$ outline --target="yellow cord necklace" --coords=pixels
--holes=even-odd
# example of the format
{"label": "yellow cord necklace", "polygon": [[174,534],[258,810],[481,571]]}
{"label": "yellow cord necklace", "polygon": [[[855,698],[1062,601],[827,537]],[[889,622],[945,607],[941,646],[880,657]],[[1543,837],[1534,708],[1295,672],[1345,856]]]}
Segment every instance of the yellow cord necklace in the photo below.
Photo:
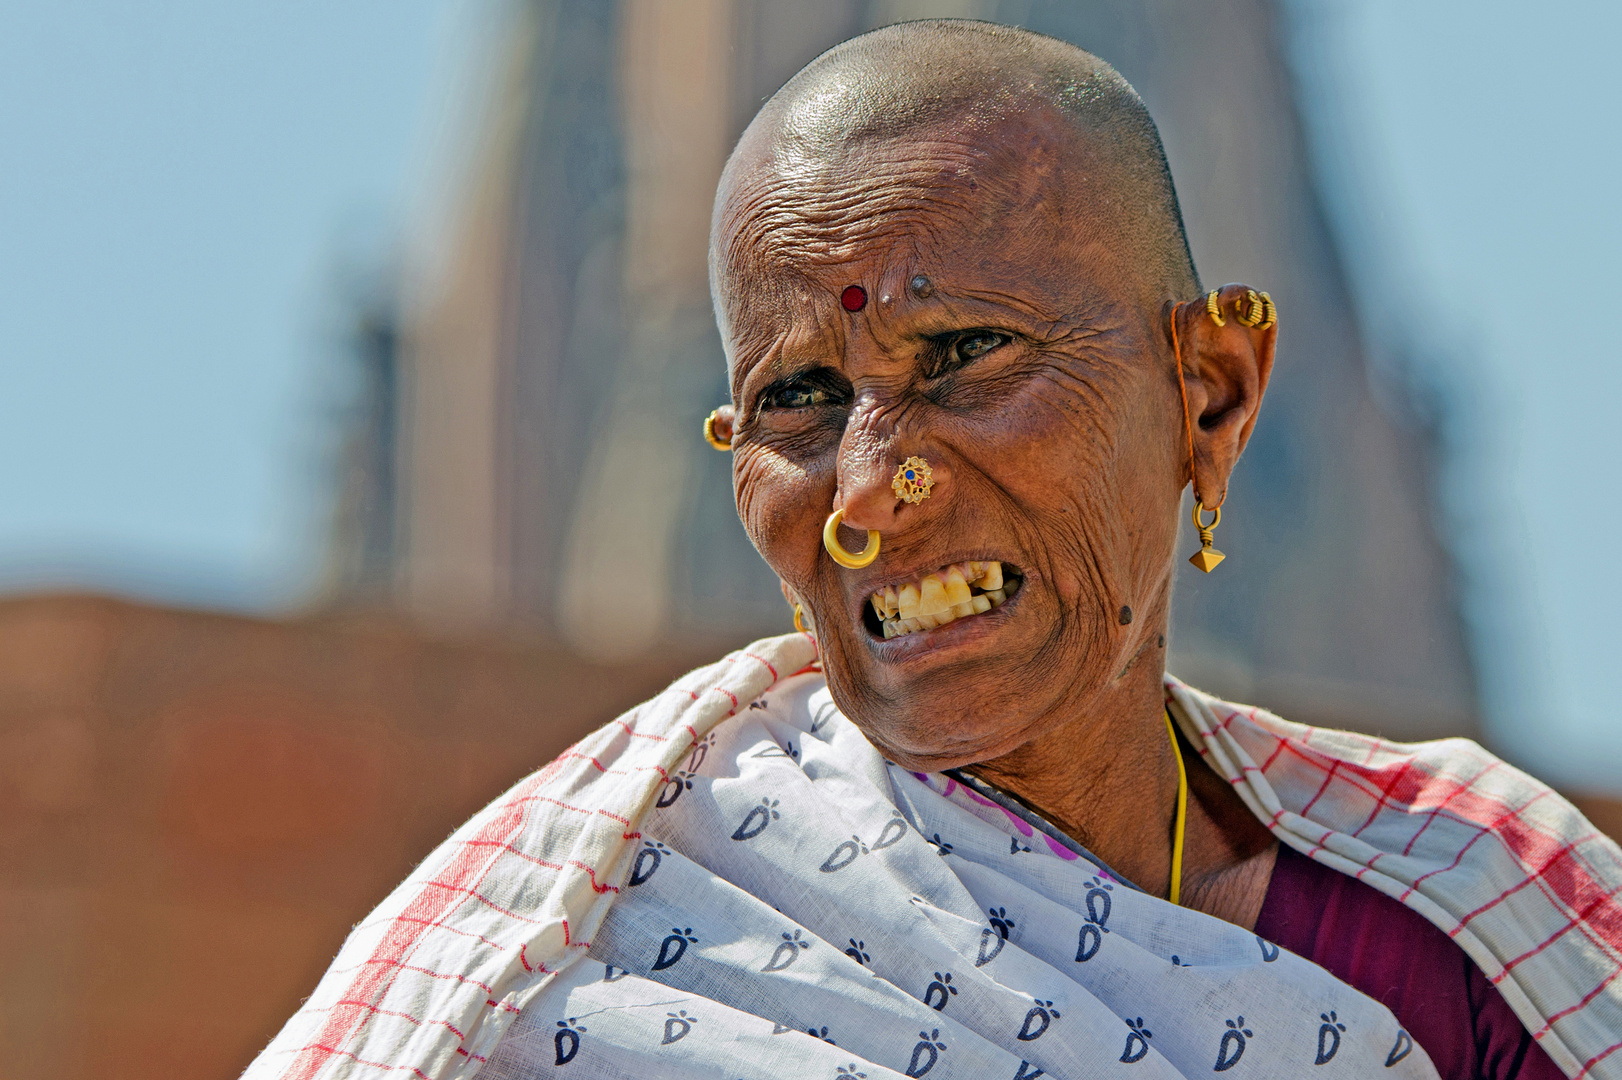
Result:
{"label": "yellow cord necklace", "polygon": [[1169,901],[1175,905],[1180,905],[1180,891],[1188,790],[1185,766],[1176,738],[1169,709],[1165,713],[1166,725],[1178,771],[1178,792],[1170,876]]}

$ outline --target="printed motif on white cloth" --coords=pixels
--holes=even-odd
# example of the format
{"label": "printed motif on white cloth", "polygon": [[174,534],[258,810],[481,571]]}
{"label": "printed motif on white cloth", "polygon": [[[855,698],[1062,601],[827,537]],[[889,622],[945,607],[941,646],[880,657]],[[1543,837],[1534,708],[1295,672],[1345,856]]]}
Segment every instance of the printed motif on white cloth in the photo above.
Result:
{"label": "printed motif on white cloth", "polygon": [[[529,1004],[482,1075],[495,1080],[537,1076],[774,1076],[901,1075],[942,1080],[987,1077],[1182,1077],[1217,1072],[1266,1077],[1321,1075],[1324,1064],[1347,1076],[1435,1077],[1431,1064],[1386,1009],[1314,966],[1230,924],[1134,891],[1062,848],[1031,844],[1002,810],[988,822],[882,758],[834,707],[821,677],[810,673],[781,683],[710,735],[643,825],[643,844],[624,893],[610,911],[578,971]],[[950,793],[975,797],[948,780]]]}
{"label": "printed motif on white cloth", "polygon": [[[1065,1076],[1128,1068],[1151,1074],[1434,1074],[1384,1010],[1310,965],[1235,928],[1146,896],[1042,847],[1038,835],[949,781],[891,770],[827,701],[815,674],[784,681],[815,659],[808,637],[771,638],[690,675],[523,782],[462,828],[354,932],[316,992],[248,1071],[251,1077],[594,1075]],[[1621,927],[1622,854],[1547,789],[1461,740],[1407,747],[1289,724],[1265,713],[1228,706],[1168,679],[1168,697],[1181,727],[1282,841],[1392,894],[1455,935],[1569,1076],[1619,1077]]]}

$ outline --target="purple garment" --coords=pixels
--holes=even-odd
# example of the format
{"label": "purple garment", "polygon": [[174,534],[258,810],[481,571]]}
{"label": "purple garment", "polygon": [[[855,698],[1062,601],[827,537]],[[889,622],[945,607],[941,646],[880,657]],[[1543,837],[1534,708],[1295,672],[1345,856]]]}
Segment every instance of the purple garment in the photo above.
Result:
{"label": "purple garment", "polygon": [[1281,845],[1272,877],[1255,929],[1256,934],[1317,964],[1360,991],[1386,1005],[1415,1041],[1427,1051],[1443,1080],[1563,1080],[1564,1075],[1534,1041],[1498,991],[1448,935],[1393,898]]}

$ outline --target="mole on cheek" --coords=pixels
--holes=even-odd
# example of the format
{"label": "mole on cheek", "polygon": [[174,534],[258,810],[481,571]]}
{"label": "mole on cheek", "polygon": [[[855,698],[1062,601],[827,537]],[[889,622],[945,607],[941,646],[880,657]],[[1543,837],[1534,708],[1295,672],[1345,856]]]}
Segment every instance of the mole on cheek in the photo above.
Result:
{"label": "mole on cheek", "polygon": [[928,277],[920,274],[912,277],[909,283],[910,290],[917,299],[926,299],[933,295],[934,285]]}
{"label": "mole on cheek", "polygon": [[1128,606],[1123,605],[1119,612],[1119,621],[1121,625],[1126,625],[1131,623],[1133,616],[1132,609]]}

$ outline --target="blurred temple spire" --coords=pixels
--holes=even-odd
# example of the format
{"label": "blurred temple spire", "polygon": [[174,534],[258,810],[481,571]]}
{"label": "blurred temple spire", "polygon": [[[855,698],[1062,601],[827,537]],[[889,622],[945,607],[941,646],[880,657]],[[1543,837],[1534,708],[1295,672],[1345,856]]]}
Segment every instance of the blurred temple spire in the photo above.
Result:
{"label": "blurred temple spire", "polygon": [[[361,441],[377,440],[374,475],[387,495],[359,486],[337,536],[347,574],[335,601],[375,600],[374,587],[423,620],[452,627],[539,629],[607,658],[703,637],[733,643],[790,626],[776,583],[735,519],[729,461],[698,438],[700,419],[727,395],[723,359],[706,292],[705,246],[713,188],[729,148],[760,104],[806,61],[841,40],[888,21],[938,15],[1006,21],[1071,41],[1113,63],[1140,91],[1162,130],[1198,266],[1208,285],[1241,280],[1272,291],[1282,313],[1279,359],[1261,423],[1234,480],[1220,540],[1230,559],[1210,578],[1183,572],[1175,606],[1172,670],[1213,691],[1267,704],[1299,719],[1415,738],[1475,730],[1476,690],[1449,557],[1433,526],[1433,436],[1394,387],[1374,387],[1346,279],[1313,179],[1271,0],[1206,0],[1145,5],[1116,0],[753,0],[523,0],[488,64],[498,72],[466,175],[437,263],[405,300],[398,349],[400,381],[368,380],[388,424],[357,413]],[[374,527],[372,513],[392,513],[392,528]]]}
{"label": "blurred temple spire", "polygon": [[354,300],[343,343],[353,360],[356,389],[339,452],[338,496],[328,571],[331,587],[349,603],[389,604],[395,594],[395,577],[398,567],[399,483],[400,343],[398,311],[392,295],[369,289],[363,298]]}

